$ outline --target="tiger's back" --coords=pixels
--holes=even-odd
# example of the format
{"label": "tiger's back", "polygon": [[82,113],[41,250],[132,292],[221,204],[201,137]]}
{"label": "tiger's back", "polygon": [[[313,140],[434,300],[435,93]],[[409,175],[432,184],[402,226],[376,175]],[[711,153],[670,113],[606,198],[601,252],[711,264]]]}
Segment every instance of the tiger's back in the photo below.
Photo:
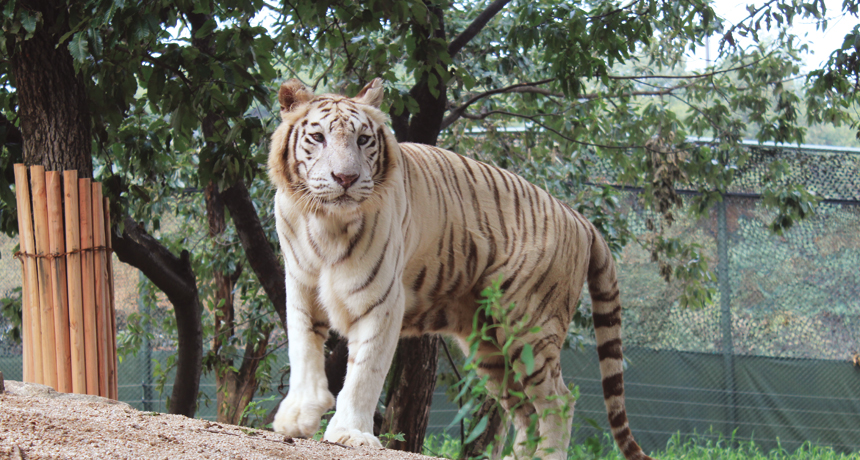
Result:
{"label": "tiger's back", "polygon": [[[348,338],[350,355],[346,381],[324,439],[354,445],[377,445],[370,420],[399,335],[450,334],[466,349],[482,290],[501,277],[504,305],[514,304],[509,321],[527,320],[508,356],[523,377],[515,381],[495,347],[485,342],[478,348],[479,371],[489,376],[489,385],[514,420],[518,456],[540,455],[544,458],[565,458],[573,414],[558,358],[585,281],[589,284],[607,412],[614,436],[627,459],[646,459],[628,428],[624,401],[620,331],[621,312],[615,267],[607,245],[590,222],[562,202],[513,173],[435,147],[396,142],[377,108],[381,99],[381,84],[375,79],[355,99],[307,94],[296,83],[281,92],[283,124],[274,135],[269,174],[278,188],[275,209],[287,273],[291,373],[290,390],[275,419],[275,429],[289,435],[307,435],[334,401],[320,383],[325,381],[321,347],[330,326]],[[531,414],[540,413],[538,452],[528,451],[525,442]],[[518,357],[527,343],[534,351],[534,369],[527,374]],[[499,344],[507,340],[497,328]]]}
{"label": "tiger's back", "polygon": [[[502,290],[512,293],[527,293],[523,298],[540,298],[534,307],[523,303],[514,314],[522,317],[526,312],[550,334],[565,333],[585,279],[592,226],[577,213],[545,192],[515,174],[442,149],[418,144],[402,143],[401,148],[409,207],[404,226],[408,262],[404,271],[403,282],[414,294],[413,304],[407,306],[403,324],[403,333],[447,332],[460,336],[470,333],[479,293],[493,281],[502,278]],[[571,299],[560,311],[552,307]]]}

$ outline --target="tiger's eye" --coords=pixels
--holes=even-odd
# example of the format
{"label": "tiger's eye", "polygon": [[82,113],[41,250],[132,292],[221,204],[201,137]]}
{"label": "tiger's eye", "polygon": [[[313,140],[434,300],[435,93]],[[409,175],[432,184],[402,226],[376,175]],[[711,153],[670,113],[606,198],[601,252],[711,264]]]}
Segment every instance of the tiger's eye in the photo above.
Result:
{"label": "tiger's eye", "polygon": [[357,139],[357,145],[362,146],[368,143],[370,139],[370,136],[364,135],[360,135]]}
{"label": "tiger's eye", "polygon": [[319,133],[314,133],[310,134],[310,136],[313,140],[319,143],[320,143],[324,142],[325,138],[323,134]]}

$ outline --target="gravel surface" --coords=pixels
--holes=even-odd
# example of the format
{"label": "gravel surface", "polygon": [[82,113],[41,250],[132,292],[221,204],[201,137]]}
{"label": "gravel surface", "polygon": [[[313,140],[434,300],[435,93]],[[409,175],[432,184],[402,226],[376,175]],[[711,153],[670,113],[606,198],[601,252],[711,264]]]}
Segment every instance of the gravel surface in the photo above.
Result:
{"label": "gravel surface", "polygon": [[276,433],[188,418],[183,416],[139,411],[126,404],[98,397],[60,394],[45,386],[11,381],[5,381],[6,393],[0,395],[0,459],[163,459],[168,460],[191,459],[303,459],[311,460],[352,459],[430,459],[424,456],[396,451],[349,447],[310,440],[286,438]]}

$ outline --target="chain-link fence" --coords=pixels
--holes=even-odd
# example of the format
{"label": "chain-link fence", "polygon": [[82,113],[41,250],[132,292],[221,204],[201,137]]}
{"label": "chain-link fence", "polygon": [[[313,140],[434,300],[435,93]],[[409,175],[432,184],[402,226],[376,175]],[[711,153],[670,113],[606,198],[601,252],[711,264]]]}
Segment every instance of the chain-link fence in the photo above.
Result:
{"label": "chain-link fence", "polygon": [[[808,441],[847,451],[860,451],[860,369],[853,362],[860,348],[860,151],[841,149],[818,151],[803,149],[779,151],[757,148],[719,209],[699,220],[678,214],[666,234],[699,244],[717,276],[712,285],[716,295],[712,304],[699,310],[679,307],[680,284],[664,282],[648,251],[633,243],[626,247],[618,263],[624,310],[625,355],[629,361],[625,376],[631,428],[646,451],[663,448],[672,434],[731,437],[740,440],[753,439],[766,449],[780,445],[791,450]],[[131,312],[151,315],[152,340],[144,340],[135,355],[126,355],[119,367],[120,399],[142,410],[164,411],[172,376],[159,392],[157,374],[173,350],[172,339],[163,333],[159,323],[173,314],[167,305],[149,312],[139,293],[140,273],[114,259],[118,329],[122,331]],[[786,183],[802,183],[824,198],[813,216],[778,237],[766,229],[774,214],[762,205],[758,185],[776,156],[789,164]],[[607,425],[593,341],[582,349],[564,351],[563,364],[565,379],[579,386],[580,397],[576,405],[577,439],[599,433],[587,420],[593,420],[605,430]],[[11,257],[16,241],[0,237],[0,297],[15,296],[20,283],[20,263]],[[438,387],[428,433],[459,436],[459,428],[448,426],[458,409]],[[7,379],[21,379],[21,348],[0,335],[0,368]],[[622,200],[630,227],[639,235],[647,234],[646,219],[657,217],[642,209],[634,191],[627,191]],[[200,417],[215,418],[215,383],[211,374],[202,378]],[[274,407],[275,401],[264,401],[276,393],[287,352],[280,348],[273,370],[273,390],[256,396],[264,408]],[[0,334],[6,333],[11,325],[0,316]],[[450,368],[443,352],[441,372]]]}

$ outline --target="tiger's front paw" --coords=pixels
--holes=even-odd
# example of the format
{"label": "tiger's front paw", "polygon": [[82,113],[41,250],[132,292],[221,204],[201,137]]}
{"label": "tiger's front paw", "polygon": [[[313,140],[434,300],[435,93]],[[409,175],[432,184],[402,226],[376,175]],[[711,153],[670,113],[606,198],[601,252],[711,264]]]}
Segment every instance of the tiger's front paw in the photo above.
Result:
{"label": "tiger's front paw", "polygon": [[289,394],[281,403],[272,424],[274,431],[289,437],[312,437],[318,428],[323,414],[335,405],[335,399],[327,388],[307,390],[297,388],[290,390]]}
{"label": "tiger's front paw", "polygon": [[325,431],[324,441],[334,442],[354,447],[362,446],[366,446],[374,448],[383,449],[380,441],[371,433],[363,432],[357,429],[350,429],[330,428]]}

